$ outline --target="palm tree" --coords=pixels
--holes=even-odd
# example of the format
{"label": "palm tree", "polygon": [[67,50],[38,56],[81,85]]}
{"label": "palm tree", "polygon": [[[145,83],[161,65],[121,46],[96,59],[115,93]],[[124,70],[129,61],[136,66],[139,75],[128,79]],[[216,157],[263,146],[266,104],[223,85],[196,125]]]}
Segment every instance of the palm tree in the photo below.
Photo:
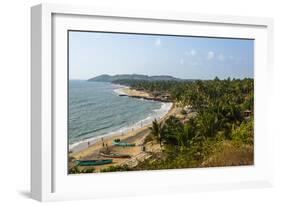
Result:
{"label": "palm tree", "polygon": [[81,172],[76,164],[75,166],[69,169],[69,174],[77,174]]}
{"label": "palm tree", "polygon": [[176,138],[178,142],[179,147],[180,145],[181,150],[186,146],[188,146],[189,142],[194,136],[194,128],[189,124],[185,124],[180,131],[178,129],[176,133]]}
{"label": "palm tree", "polygon": [[160,145],[161,151],[162,149],[162,125],[160,122],[159,124],[156,118],[152,123],[152,127],[149,127],[149,128],[151,131],[152,135],[156,138]]}
{"label": "palm tree", "polygon": [[206,138],[210,137],[214,137],[215,134],[218,128],[219,128],[220,122],[218,118],[218,115],[214,112],[203,112],[198,118],[197,122],[197,126],[199,134],[198,135],[203,137]]}

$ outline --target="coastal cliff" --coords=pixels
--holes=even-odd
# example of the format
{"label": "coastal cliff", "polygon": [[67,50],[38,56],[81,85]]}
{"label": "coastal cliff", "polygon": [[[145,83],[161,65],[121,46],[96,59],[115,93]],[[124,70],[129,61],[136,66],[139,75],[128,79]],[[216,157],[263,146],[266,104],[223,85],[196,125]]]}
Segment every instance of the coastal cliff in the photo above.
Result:
{"label": "coastal cliff", "polygon": [[122,80],[136,80],[153,81],[182,81],[182,79],[176,78],[172,76],[166,75],[151,76],[138,74],[128,74],[110,75],[105,74],[101,75],[88,79],[88,81],[108,82],[112,82]]}

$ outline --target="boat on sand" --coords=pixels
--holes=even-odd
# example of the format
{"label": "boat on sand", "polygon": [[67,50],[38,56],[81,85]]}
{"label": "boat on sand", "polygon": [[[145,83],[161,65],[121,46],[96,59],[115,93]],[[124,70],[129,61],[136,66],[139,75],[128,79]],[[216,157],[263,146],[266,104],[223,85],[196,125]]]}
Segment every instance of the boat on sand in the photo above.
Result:
{"label": "boat on sand", "polygon": [[134,147],[135,145],[135,143],[130,143],[124,142],[113,140],[113,145],[115,146],[130,147]]}
{"label": "boat on sand", "polygon": [[96,166],[100,165],[109,164],[113,162],[113,160],[111,159],[102,159],[98,160],[76,160],[77,165],[80,166]]}
{"label": "boat on sand", "polygon": [[122,154],[109,152],[109,153],[104,152],[100,152],[100,155],[104,157],[113,158],[130,158],[132,157],[128,154]]}

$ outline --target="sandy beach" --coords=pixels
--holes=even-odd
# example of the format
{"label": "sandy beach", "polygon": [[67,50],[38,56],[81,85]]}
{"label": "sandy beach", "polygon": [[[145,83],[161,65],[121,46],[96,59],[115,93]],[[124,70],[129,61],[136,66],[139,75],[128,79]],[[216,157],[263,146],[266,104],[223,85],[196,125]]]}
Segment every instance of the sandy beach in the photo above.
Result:
{"label": "sandy beach", "polygon": [[[150,155],[147,152],[152,152],[160,149],[158,144],[145,144],[146,152],[144,152],[142,150],[145,138],[149,135],[150,131],[149,127],[151,126],[151,123],[140,128],[136,128],[126,133],[115,135],[109,137],[103,138],[91,143],[84,148],[80,150],[74,151],[68,155],[73,158],[77,160],[94,159],[108,159],[103,157],[99,154],[101,150],[105,149],[106,145],[111,152],[123,154],[129,154],[132,158],[113,158],[113,163],[100,166],[94,166],[96,173],[101,169],[108,167],[112,165],[120,165],[124,164],[131,165],[135,165],[139,160],[147,158]],[[120,88],[122,92],[129,96],[131,95],[143,97],[151,97],[151,95],[145,92],[141,91],[134,90],[127,88]],[[166,114],[158,121],[163,121],[172,115],[175,115],[179,113],[180,109],[173,104],[167,114]],[[112,144],[114,139],[119,139],[122,141],[130,143],[135,143],[136,147],[125,147],[115,146]],[[69,165],[70,167],[74,166],[74,162],[70,162]],[[87,166],[88,169],[92,167]]]}
{"label": "sandy beach", "polygon": [[135,96],[148,98],[152,98],[152,95],[146,92],[142,91],[135,90],[128,87],[126,87],[118,89],[123,93],[129,96]]}

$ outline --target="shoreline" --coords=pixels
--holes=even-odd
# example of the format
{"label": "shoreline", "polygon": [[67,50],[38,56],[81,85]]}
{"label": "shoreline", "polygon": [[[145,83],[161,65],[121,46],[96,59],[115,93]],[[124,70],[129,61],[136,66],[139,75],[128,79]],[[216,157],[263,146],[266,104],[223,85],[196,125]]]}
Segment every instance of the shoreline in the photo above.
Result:
{"label": "shoreline", "polygon": [[142,99],[150,101],[154,101],[166,103],[173,103],[169,99],[161,97],[156,97],[149,93],[144,91],[134,90],[136,89],[131,89],[130,87],[124,86],[125,87],[121,87],[115,90],[114,91],[119,94],[120,97],[125,96],[133,98]]}
{"label": "shoreline", "polygon": [[147,98],[153,98],[151,97],[153,96],[148,93],[144,91],[140,91],[133,89],[132,89],[129,87],[123,86],[125,87],[121,87],[115,90],[115,92],[119,94],[119,96],[125,96],[132,97]]}
{"label": "shoreline", "polygon": [[[150,133],[149,127],[153,124],[151,122],[150,124],[129,132],[123,135],[118,135],[112,136],[102,140],[100,139],[86,148],[80,151],[76,152],[70,154],[70,156],[76,159],[104,159],[104,157],[100,156],[99,152],[104,149],[103,144],[108,145],[108,148],[111,152],[123,154],[127,154],[131,156],[131,158],[113,158],[113,162],[110,164],[98,166],[94,166],[82,167],[83,168],[94,168],[96,173],[100,171],[100,170],[108,167],[113,166],[128,164],[136,164],[139,160],[140,157],[145,158],[149,153],[142,151],[142,147],[145,139]],[[120,139],[120,141],[124,141],[128,143],[135,143],[136,147],[122,147],[114,146],[112,143],[114,139]],[[159,122],[165,121],[168,117],[177,113],[177,107],[173,104],[170,109],[169,112],[160,119]],[[160,150],[158,143],[153,145],[146,145],[146,150],[151,152]]]}
{"label": "shoreline", "polygon": [[[157,113],[157,116],[150,117],[150,116],[146,117],[146,118],[139,121],[133,125],[128,127],[121,128],[115,131],[106,134],[93,137],[76,142],[72,144],[69,144],[68,147],[69,152],[73,153],[77,153],[87,149],[88,147],[93,145],[96,144],[102,140],[105,141],[114,139],[118,138],[121,139],[120,136],[125,136],[129,133],[133,131],[137,131],[144,128],[151,126],[153,120],[156,119],[161,121],[161,119],[165,117],[171,111],[174,106],[175,105],[171,102],[166,102],[158,101],[159,102],[163,104],[160,109],[160,113]],[[119,96],[121,95],[125,95],[132,98],[136,96],[140,98],[146,97],[150,97],[152,96],[148,93],[143,91],[139,91],[129,88],[131,87],[120,85],[115,85],[119,88],[114,89],[114,92],[118,94]],[[161,110],[164,110],[165,114],[162,114]],[[156,101],[158,100],[150,100],[150,99],[147,101]],[[166,104],[170,103],[170,105]]]}
{"label": "shoreline", "polygon": [[[144,146],[144,142],[146,138],[150,133],[150,128],[154,119],[152,121],[145,125],[141,127],[137,127],[122,134],[117,134],[101,138],[95,139],[95,141],[90,143],[91,144],[86,144],[86,147],[74,152],[70,153],[69,156],[77,160],[82,159],[104,159],[99,152],[105,149],[104,145],[107,145],[108,149],[112,152],[122,154],[127,154],[131,156],[131,158],[113,158],[113,162],[110,164],[98,166],[89,166],[83,168],[94,168],[96,173],[102,169],[107,168],[111,166],[124,165],[124,164],[129,165],[133,165],[137,164],[139,160],[144,158],[148,158],[151,152],[156,152],[160,150],[159,144],[155,144],[147,143],[145,144],[146,152],[141,151],[143,146]],[[156,119],[160,122],[165,121],[168,117],[172,115],[176,115],[179,111],[179,109],[174,103],[170,102],[169,110],[163,115],[160,118]],[[137,146],[133,147],[122,147],[114,146],[112,143],[114,139],[119,139],[122,141],[129,143],[133,143]],[[73,162],[69,162],[69,167],[74,166]],[[118,89],[124,89],[123,87]],[[167,103],[162,102],[166,105]]]}

